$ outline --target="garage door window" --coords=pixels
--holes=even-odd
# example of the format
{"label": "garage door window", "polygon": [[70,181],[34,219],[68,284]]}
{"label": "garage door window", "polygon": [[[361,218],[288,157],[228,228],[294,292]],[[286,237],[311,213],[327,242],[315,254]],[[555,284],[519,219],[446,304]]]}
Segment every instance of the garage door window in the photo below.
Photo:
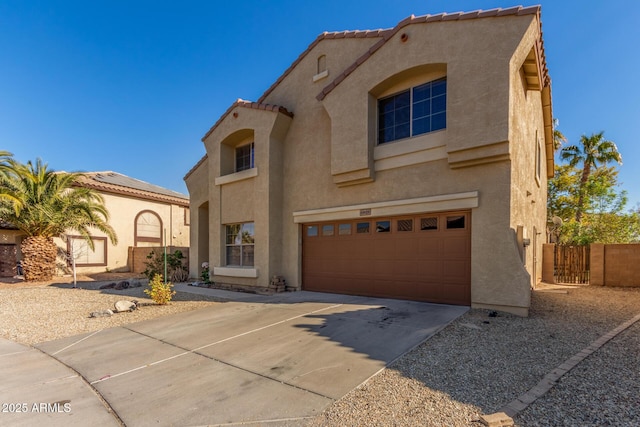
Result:
{"label": "garage door window", "polygon": [[390,221],[386,220],[382,221],[376,221],[376,232],[380,233],[383,232],[390,232],[391,228]]}
{"label": "garage door window", "polygon": [[351,224],[347,223],[345,224],[339,224],[338,229],[338,234],[341,235],[350,235],[351,233]]}
{"label": "garage door window", "polygon": [[318,235],[318,226],[316,225],[309,225],[311,226],[307,226],[307,236],[312,237],[317,237]]}
{"label": "garage door window", "polygon": [[448,216],[447,219],[447,224],[446,228],[449,229],[464,229],[465,227],[465,216],[463,215],[459,215],[455,216]]}
{"label": "garage door window", "polygon": [[369,222],[358,222],[356,228],[356,233],[361,234],[369,233],[370,226]]}
{"label": "garage door window", "polygon": [[421,224],[421,228],[419,228],[423,231],[433,230],[437,230],[438,228],[438,218],[436,217],[429,217],[425,218],[421,218],[420,220]]}
{"label": "garage door window", "polygon": [[397,220],[397,231],[400,232],[408,232],[413,231],[413,220],[411,219],[399,219],[401,220]]}
{"label": "garage door window", "polygon": [[322,235],[325,236],[333,236],[334,234],[334,226],[333,224],[329,224],[327,225],[323,225],[322,228]]}

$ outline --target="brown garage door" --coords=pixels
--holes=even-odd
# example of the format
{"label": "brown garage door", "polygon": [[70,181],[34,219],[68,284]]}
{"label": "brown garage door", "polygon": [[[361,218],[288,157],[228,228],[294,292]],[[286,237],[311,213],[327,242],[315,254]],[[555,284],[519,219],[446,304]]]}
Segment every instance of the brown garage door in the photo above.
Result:
{"label": "brown garage door", "polygon": [[448,212],[442,213],[383,218],[376,218],[303,224],[303,246],[302,285],[305,290],[394,298],[452,304],[470,305],[470,212]]}

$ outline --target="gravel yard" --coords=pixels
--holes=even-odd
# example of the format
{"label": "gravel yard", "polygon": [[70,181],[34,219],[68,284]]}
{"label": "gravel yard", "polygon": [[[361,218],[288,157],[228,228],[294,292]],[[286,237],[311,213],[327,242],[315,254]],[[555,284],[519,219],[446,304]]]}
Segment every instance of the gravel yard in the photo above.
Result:
{"label": "gravel yard", "polygon": [[[334,404],[307,425],[315,426],[480,426],[480,415],[494,413],[534,386],[549,372],[611,330],[640,313],[640,289],[605,288],[582,286],[546,286],[533,292],[530,318],[522,318],[502,313],[493,318],[487,310],[472,310]],[[171,305],[157,306],[139,288],[117,291],[96,290],[102,282],[83,282],[80,289],[73,289],[67,284],[0,284],[0,336],[22,343],[32,344],[217,304],[216,298],[178,292]],[[617,336],[561,378],[557,385],[514,418],[516,426],[640,426],[640,321]],[[116,314],[105,318],[88,318],[89,312],[110,308],[119,299],[137,299],[142,306],[136,311]]]}
{"label": "gravel yard", "polygon": [[[530,318],[522,318],[501,313],[492,318],[486,310],[472,310],[333,405],[311,422],[310,426],[480,426],[480,415],[494,413],[534,386],[548,373],[607,332],[640,313],[640,289],[603,288],[582,286],[547,287],[533,293]],[[563,377],[553,389],[514,418],[515,426],[640,426],[640,321],[615,338]]]}
{"label": "gravel yard", "polygon": [[[24,344],[33,344],[108,328],[196,309],[216,304],[217,298],[178,292],[168,305],[157,305],[144,292],[144,287],[121,290],[99,290],[99,286],[112,282],[118,282],[126,278],[115,276],[113,280],[101,281],[92,281],[86,278],[79,279],[76,290],[68,283],[0,283],[0,336]],[[114,313],[111,317],[90,318],[89,314],[94,311],[113,310],[115,302],[121,300],[138,300],[139,308],[131,312]]]}

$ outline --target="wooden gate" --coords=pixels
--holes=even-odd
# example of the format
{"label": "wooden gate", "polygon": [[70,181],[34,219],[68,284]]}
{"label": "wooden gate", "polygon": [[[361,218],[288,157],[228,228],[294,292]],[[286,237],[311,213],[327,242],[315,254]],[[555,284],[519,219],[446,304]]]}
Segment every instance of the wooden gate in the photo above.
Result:
{"label": "wooden gate", "polygon": [[590,268],[589,262],[590,260],[590,246],[570,246],[556,245],[554,255],[555,279],[556,283],[566,283],[589,284]]}

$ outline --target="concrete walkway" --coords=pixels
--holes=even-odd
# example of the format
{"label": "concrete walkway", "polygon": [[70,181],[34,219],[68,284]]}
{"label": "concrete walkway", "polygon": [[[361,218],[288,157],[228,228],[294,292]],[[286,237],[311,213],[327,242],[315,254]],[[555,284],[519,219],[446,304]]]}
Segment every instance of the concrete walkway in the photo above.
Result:
{"label": "concrete walkway", "polygon": [[[430,336],[467,311],[467,307],[439,305],[406,301],[301,292],[262,296],[178,285],[177,290],[216,295],[230,300],[212,307],[40,344],[33,348],[0,340],[0,401],[26,405],[23,412],[0,413],[0,425],[126,425],[130,426],[211,425],[300,425]],[[45,411],[34,411],[34,405],[46,407]]]}

